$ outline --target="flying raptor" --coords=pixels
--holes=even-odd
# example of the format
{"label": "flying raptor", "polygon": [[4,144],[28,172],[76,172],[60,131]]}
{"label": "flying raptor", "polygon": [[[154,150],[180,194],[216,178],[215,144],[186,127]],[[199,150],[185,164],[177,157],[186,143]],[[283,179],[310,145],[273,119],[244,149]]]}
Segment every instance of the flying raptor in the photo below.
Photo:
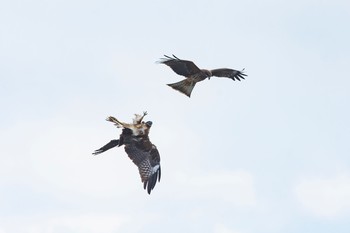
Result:
{"label": "flying raptor", "polygon": [[244,76],[248,76],[242,72],[245,70],[240,71],[236,70],[227,68],[222,68],[210,70],[198,68],[192,61],[184,60],[180,59],[174,55],[171,57],[164,54],[165,58],[160,59],[159,63],[164,64],[168,66],[177,74],[187,78],[177,83],[167,84],[167,85],[180,92],[190,97],[192,91],[197,82],[204,81],[207,77],[209,80],[211,76],[231,78],[234,82],[236,80],[241,81],[241,79],[245,79]]}
{"label": "flying raptor", "polygon": [[147,112],[144,112],[143,115],[135,114],[135,118],[133,119],[133,123],[124,123],[111,116],[107,117],[107,121],[114,123],[118,128],[123,128],[122,133],[118,139],[111,140],[111,141],[99,149],[95,150],[94,155],[97,155],[117,146],[121,146],[124,145],[125,152],[129,155],[128,156],[138,168],[141,179],[144,185],[144,189],[147,189],[149,195],[156,185],[157,180],[160,181],[161,175],[160,159],[160,155],[155,145],[150,142],[149,135],[149,131],[152,125],[151,121],[146,122],[142,121]]}

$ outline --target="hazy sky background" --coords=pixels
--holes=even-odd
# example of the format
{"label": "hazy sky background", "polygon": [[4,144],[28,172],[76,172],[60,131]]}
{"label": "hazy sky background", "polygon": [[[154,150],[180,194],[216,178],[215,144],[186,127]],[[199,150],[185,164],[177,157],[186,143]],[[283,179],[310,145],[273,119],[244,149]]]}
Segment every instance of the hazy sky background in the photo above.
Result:
{"label": "hazy sky background", "polygon": [[[345,0],[247,1],[216,0],[212,1],[87,1],[83,0],[21,1],[12,0],[0,2],[0,130],[1,153],[0,172],[0,233],[110,233],[163,232],[262,233],[327,232],[348,233],[350,228],[350,109],[350,78],[348,70],[350,63],[350,2]],[[149,196],[143,189],[137,169],[127,157],[123,148],[116,148],[98,156],[90,155],[94,150],[120,135],[120,130],[104,120],[106,116],[111,115],[129,123],[134,114],[146,110],[150,114],[144,119],[153,121],[150,137],[161,153],[162,179]],[[248,77],[242,82],[216,78],[198,83],[190,99],[165,85],[182,80],[166,66],[154,63],[164,54],[174,54],[181,58],[195,61],[199,67],[208,69],[226,67],[246,70]]]}

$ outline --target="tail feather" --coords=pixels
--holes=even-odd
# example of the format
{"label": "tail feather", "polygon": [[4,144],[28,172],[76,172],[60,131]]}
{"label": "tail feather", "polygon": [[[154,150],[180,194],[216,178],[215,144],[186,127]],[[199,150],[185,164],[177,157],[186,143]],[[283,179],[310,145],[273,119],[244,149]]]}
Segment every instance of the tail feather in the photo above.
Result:
{"label": "tail feather", "polygon": [[190,97],[192,91],[196,83],[194,81],[187,79],[182,80],[182,81],[170,84],[166,84],[176,90],[181,92],[189,97]]}

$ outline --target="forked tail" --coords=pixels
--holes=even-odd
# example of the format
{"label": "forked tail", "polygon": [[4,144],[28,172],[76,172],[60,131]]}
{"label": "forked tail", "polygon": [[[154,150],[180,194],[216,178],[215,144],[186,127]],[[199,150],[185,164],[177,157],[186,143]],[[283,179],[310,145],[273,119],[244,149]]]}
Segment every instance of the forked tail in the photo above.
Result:
{"label": "forked tail", "polygon": [[182,81],[170,84],[166,84],[176,90],[181,92],[189,97],[190,97],[192,91],[196,83],[194,81],[187,79],[182,80]]}

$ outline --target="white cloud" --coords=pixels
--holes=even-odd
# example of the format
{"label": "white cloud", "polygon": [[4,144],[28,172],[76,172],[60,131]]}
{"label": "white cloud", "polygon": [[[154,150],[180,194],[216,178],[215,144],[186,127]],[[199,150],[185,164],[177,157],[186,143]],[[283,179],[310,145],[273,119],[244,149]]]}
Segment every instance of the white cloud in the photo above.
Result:
{"label": "white cloud", "polygon": [[[10,141],[3,149],[5,163],[0,164],[0,174],[4,174],[0,178],[0,184],[9,184],[14,183],[29,186],[35,189],[48,191],[61,198],[65,195],[71,196],[72,194],[96,197],[110,197],[127,195],[130,190],[140,189],[142,191],[142,185],[136,168],[129,159],[122,148],[117,148],[97,157],[90,154],[96,149],[118,136],[118,132],[111,126],[110,128],[111,134],[109,135],[101,129],[91,128],[87,125],[81,125],[75,120],[70,120],[63,117],[59,117],[51,120],[39,122],[32,122],[28,125],[20,124],[10,130],[0,137],[5,142]],[[18,138],[15,142],[6,138]]]}
{"label": "white cloud", "polygon": [[176,181],[178,187],[185,188],[187,190],[191,190],[191,193],[186,193],[186,198],[194,198],[192,197],[200,198],[218,200],[224,201],[234,205],[243,206],[251,206],[255,205],[256,201],[256,195],[254,187],[254,182],[253,175],[246,171],[228,171],[212,173],[202,172],[198,171],[193,174],[184,173],[184,172],[175,174],[174,181]]}
{"label": "white cloud", "polygon": [[[110,214],[83,214],[77,215],[48,217],[40,216],[22,218],[24,217],[1,219],[0,217],[0,222],[2,226],[1,233],[8,233],[13,232],[22,233],[65,233],[69,232],[82,233],[98,233],[102,232],[107,233],[113,233],[118,232],[121,226],[128,221],[128,217]],[[15,224],[19,222],[22,224]]]}
{"label": "white cloud", "polygon": [[[109,0],[107,5],[99,2],[67,1],[33,1],[20,5],[8,0],[0,10],[0,23],[4,29],[0,41],[1,84],[0,91],[2,111],[0,125],[1,156],[0,171],[0,233],[58,232],[61,227],[66,232],[93,231],[95,225],[87,222],[88,228],[74,224],[95,217],[106,226],[105,233],[113,228],[112,220],[101,221],[98,216],[105,216],[107,220],[109,215],[86,215],[72,216],[72,210],[82,213],[100,211],[111,213],[138,213],[137,221],[130,223],[127,232],[149,232],[168,227],[171,233],[206,223],[203,227],[221,233],[240,231],[251,232],[287,232],[291,229],[314,228],[316,232],[323,232],[333,228],[304,218],[288,208],[293,200],[283,194],[288,183],[285,179],[276,179],[276,174],[287,178],[294,177],[299,158],[311,174],[337,161],[348,165],[349,109],[346,101],[350,95],[346,88],[349,84],[346,67],[349,59],[349,30],[344,30],[344,23],[349,21],[348,6],[350,1],[341,0],[320,2],[313,0],[286,3],[249,1],[236,2],[224,0],[196,5],[197,1],[188,1],[188,9],[179,18],[177,12],[184,7],[163,1],[152,5],[146,1],[136,11],[131,1],[121,5]],[[104,120],[109,113],[127,122],[134,113],[148,110],[147,120],[154,121],[150,138],[157,146],[161,155],[162,179],[150,196],[143,190],[137,170],[122,148],[116,148],[98,156],[92,156],[91,152],[119,135],[120,131]],[[344,213],[348,210],[348,176],[329,180],[309,179],[295,186],[295,192],[302,209],[318,216],[332,216]],[[213,79],[201,82],[195,87],[192,98],[188,98],[165,85],[185,78],[177,75],[168,67],[153,63],[164,54],[173,53],[181,58],[192,60],[201,68],[231,67],[237,69],[246,68],[248,76],[245,81],[237,82],[226,79]],[[184,36],[196,28],[205,32],[210,23],[212,32],[201,38]],[[315,162],[315,153],[308,153],[316,146],[324,152]],[[13,215],[11,231],[1,217]],[[163,219],[144,220],[151,212]],[[197,7],[198,16],[194,17],[190,7]],[[35,214],[54,216],[39,219]],[[216,36],[225,30],[225,36]],[[231,219],[240,227],[233,225]]]}
{"label": "white cloud", "polygon": [[212,232],[217,233],[241,233],[238,231],[236,231],[229,228],[223,224],[216,224],[214,228],[214,231]]}
{"label": "white cloud", "polygon": [[343,174],[337,176],[333,178],[323,179],[313,179],[305,180],[296,185],[295,192],[296,196],[298,200],[307,211],[316,216],[323,217],[335,217],[340,215],[350,210],[350,176]]}
{"label": "white cloud", "polygon": [[118,229],[125,220],[124,219],[114,215],[100,215],[102,216],[96,215],[81,215],[83,216],[60,217],[51,219],[49,222],[50,231],[54,232],[54,229],[60,227],[65,227],[73,230],[76,232],[92,232],[90,233],[97,232],[95,233],[102,232],[114,232],[118,230]]}

